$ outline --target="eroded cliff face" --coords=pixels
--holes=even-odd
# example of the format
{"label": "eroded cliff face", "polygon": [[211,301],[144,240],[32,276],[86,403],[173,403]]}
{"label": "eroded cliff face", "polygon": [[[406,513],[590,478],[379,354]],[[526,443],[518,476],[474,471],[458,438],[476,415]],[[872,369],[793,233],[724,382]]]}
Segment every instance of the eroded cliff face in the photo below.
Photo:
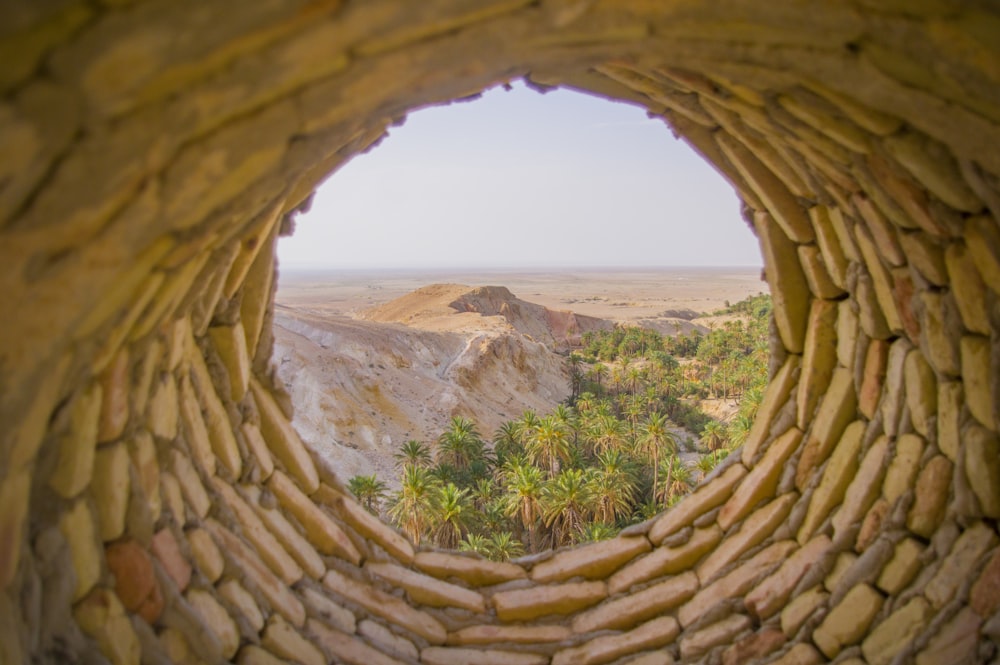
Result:
{"label": "eroded cliff face", "polygon": [[[991,662],[997,655],[1000,564],[1000,321],[1000,63],[997,6],[989,2],[874,2],[574,0],[337,0],[80,2],[16,0],[0,4],[0,288],[6,320],[0,338],[0,661],[150,662],[516,664],[723,662]],[[760,242],[775,308],[774,373],[747,444],[725,470],[644,528],[550,558],[501,565],[417,548],[361,509],[300,441],[271,366],[275,236],[321,181],[415,107],[455,100],[520,76],[539,86],[566,86],[640,105],[700,151],[739,192]]]}
{"label": "eroded cliff face", "polygon": [[[275,359],[279,377],[291,397],[295,412],[293,424],[311,448],[330,460],[330,466],[345,480],[354,475],[376,473],[390,482],[397,476],[392,466],[391,456],[406,440],[434,441],[454,415],[472,419],[487,438],[503,421],[515,418],[528,409],[544,413],[569,396],[569,382],[564,359],[553,347],[565,347],[566,322],[575,316],[568,312],[556,312],[515,298],[507,289],[495,287],[490,309],[477,300],[486,290],[454,285],[432,285],[352,318],[341,316],[322,317],[283,307],[275,317]],[[611,327],[611,323],[587,317],[591,326]],[[559,327],[549,328],[553,319]]]}

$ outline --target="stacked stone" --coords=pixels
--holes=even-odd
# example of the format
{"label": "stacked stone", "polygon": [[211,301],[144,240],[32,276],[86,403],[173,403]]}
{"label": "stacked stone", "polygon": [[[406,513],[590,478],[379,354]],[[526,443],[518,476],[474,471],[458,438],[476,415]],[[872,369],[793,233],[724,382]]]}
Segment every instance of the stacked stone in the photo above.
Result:
{"label": "stacked stone", "polygon": [[[0,663],[104,659],[112,663],[574,663],[939,663],[987,661],[1000,655],[1000,438],[1000,300],[1000,61],[995,10],[932,1],[804,7],[794,2],[661,3],[500,0],[277,2],[233,11],[221,0],[184,9],[151,0],[108,9],[89,3],[30,3],[3,9],[0,138],[0,284],[14,318],[0,330]],[[388,122],[423,104],[457,98],[522,74],[539,86],[566,85],[642,105],[691,143],[738,188],[761,244],[775,305],[772,376],[747,442],[708,481],[667,513],[612,540],[504,564],[420,548],[366,512],[303,444],[290,424],[290,407],[270,368],[275,248],[280,229],[329,171],[379,138]]]}

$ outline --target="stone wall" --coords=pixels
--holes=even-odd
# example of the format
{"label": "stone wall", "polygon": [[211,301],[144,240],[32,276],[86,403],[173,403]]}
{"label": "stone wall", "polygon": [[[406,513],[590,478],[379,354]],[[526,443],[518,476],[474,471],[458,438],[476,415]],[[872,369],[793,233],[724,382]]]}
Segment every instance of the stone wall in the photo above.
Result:
{"label": "stone wall", "polygon": [[[1000,633],[1000,440],[997,435],[1000,350],[1000,12],[987,0],[893,0],[820,3],[791,0],[365,0],[14,0],[0,5],[0,283],[5,319],[0,336],[0,662],[219,663],[593,663],[951,663],[995,660]],[[748,443],[716,475],[669,512],[612,540],[506,565],[417,548],[363,511],[299,441],[269,365],[276,233],[325,176],[374,143],[412,108],[461,98],[520,76],[539,86],[564,86],[642,105],[700,151],[739,191],[760,240],[775,303],[774,373]]]}

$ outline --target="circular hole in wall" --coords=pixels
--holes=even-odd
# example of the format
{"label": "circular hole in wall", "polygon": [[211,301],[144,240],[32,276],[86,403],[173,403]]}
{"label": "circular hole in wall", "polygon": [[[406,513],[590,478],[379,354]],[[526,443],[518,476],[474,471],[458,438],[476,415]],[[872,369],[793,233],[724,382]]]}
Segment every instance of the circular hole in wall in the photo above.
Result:
{"label": "circular hole in wall", "polygon": [[[326,458],[371,510],[426,544],[477,549],[498,556],[608,537],[627,525],[651,516],[685,494],[745,436],[766,375],[768,311],[764,302],[712,317],[730,303],[764,292],[756,237],[739,221],[739,202],[730,186],[645,110],[559,89],[543,95],[517,83],[488,91],[481,100],[416,112],[377,149],[350,162],[321,188],[292,236],[280,241],[281,283],[277,296],[275,361],[295,406],[295,426],[315,451]],[[471,448],[454,450],[463,426],[456,418],[476,426]],[[613,337],[615,322],[649,331],[648,336]],[[545,435],[565,439],[555,457],[540,448]],[[570,526],[559,517],[567,506],[581,517]],[[414,458],[417,443],[430,455],[424,464]],[[504,534],[518,542],[498,553]],[[553,411],[563,416],[550,430]]]}

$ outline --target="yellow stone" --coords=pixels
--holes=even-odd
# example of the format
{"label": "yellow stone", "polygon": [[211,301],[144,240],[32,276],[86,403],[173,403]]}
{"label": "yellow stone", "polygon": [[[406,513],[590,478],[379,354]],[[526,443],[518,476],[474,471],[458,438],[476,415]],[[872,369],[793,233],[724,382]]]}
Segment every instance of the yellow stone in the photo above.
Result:
{"label": "yellow stone", "polygon": [[219,326],[209,328],[209,335],[225,366],[229,377],[231,390],[230,397],[235,402],[239,402],[248,390],[250,373],[250,363],[246,347],[246,335],[241,323],[237,323],[233,326]]}
{"label": "yellow stone", "polygon": [[984,283],[996,293],[1000,293],[1000,231],[994,218],[984,215],[978,215],[968,219],[965,228],[965,241],[972,259],[981,276]]}
{"label": "yellow stone", "polygon": [[256,426],[249,423],[244,423],[239,427],[242,433],[248,449],[257,461],[257,467],[260,471],[259,482],[267,481],[274,469],[273,459],[259,430]]}
{"label": "yellow stone", "polygon": [[859,453],[865,428],[864,421],[855,421],[845,429],[844,433],[829,459],[819,485],[813,493],[805,518],[798,532],[798,542],[803,545],[811,539],[820,525],[843,500],[848,486],[855,475],[859,464]]}
{"label": "yellow stone", "polygon": [[914,132],[904,132],[885,138],[883,144],[891,156],[897,160],[920,182],[933,194],[949,205],[958,210],[968,212],[975,212],[982,209],[983,205],[962,178],[950,151],[932,140]]}
{"label": "yellow stone", "polygon": [[648,621],[629,631],[614,635],[605,635],[576,646],[558,652],[552,657],[551,665],[598,665],[609,662],[619,657],[670,644],[676,638],[680,631],[679,625],[673,617],[665,616]]}
{"label": "yellow stone", "polygon": [[222,554],[208,532],[200,528],[195,528],[186,533],[195,562],[199,570],[210,582],[214,583],[221,577],[225,564]]}
{"label": "yellow stone", "polygon": [[890,504],[894,502],[905,493],[914,487],[924,450],[925,442],[923,438],[915,434],[904,434],[896,441],[895,452],[886,474],[882,489],[882,495]]}
{"label": "yellow stone", "polygon": [[512,563],[504,562],[495,562],[451,552],[421,551],[414,556],[413,563],[416,568],[442,579],[454,577],[472,586],[486,586],[526,578],[527,574],[524,568]]}
{"label": "yellow stone", "polygon": [[844,290],[836,285],[831,278],[824,262],[823,256],[819,248],[814,245],[802,245],[798,249],[799,260],[811,291],[816,298],[829,300],[838,298],[844,294]]}
{"label": "yellow stone", "polygon": [[[753,463],[760,446],[764,443],[769,432],[774,416],[785,404],[793,388],[797,385],[798,375],[798,370],[801,364],[801,356],[792,355],[787,358],[773,378],[769,381],[752,426],[743,447],[742,460],[744,466],[748,468]],[[658,541],[653,539],[654,543]]]}
{"label": "yellow stone", "polygon": [[329,507],[348,525],[360,534],[384,549],[400,563],[407,564],[413,561],[414,555],[413,547],[408,540],[381,520],[369,512],[353,497],[345,494],[323,483],[313,498],[317,501]]}
{"label": "yellow stone", "polygon": [[979,560],[1000,541],[992,527],[982,522],[975,522],[961,534],[935,574],[927,584],[924,590],[924,595],[935,610],[940,610],[954,598],[964,583],[970,571],[976,571]]}
{"label": "yellow stone", "polygon": [[837,364],[836,352],[838,303],[832,301],[814,300],[809,312],[802,365],[797,395],[797,424],[800,429],[806,429],[821,395],[829,384],[833,371]]}
{"label": "yellow stone", "polygon": [[154,384],[148,408],[147,423],[150,430],[156,437],[167,440],[173,440],[177,435],[179,412],[178,394],[176,381],[171,373],[165,373]]}
{"label": "yellow stone", "polygon": [[955,381],[951,382],[939,382],[938,387],[937,443],[942,452],[953,462],[957,462],[959,451],[959,425],[963,403],[963,390],[961,382]]}
{"label": "yellow stone", "polygon": [[973,335],[965,335],[960,339],[961,368],[967,406],[974,417],[990,430],[997,431],[993,412],[996,401],[992,389],[992,379],[989,338]]}
{"label": "yellow stone", "polygon": [[361,554],[342,528],[338,525],[297,487],[294,482],[281,472],[275,470],[266,485],[275,495],[283,506],[304,528],[306,538],[314,545],[321,554],[337,556],[356,565],[361,563]]}
{"label": "yellow stone", "polygon": [[794,636],[809,617],[820,607],[825,604],[830,595],[818,585],[792,598],[784,607],[781,613],[781,627],[786,636],[790,638]]}
{"label": "yellow stone", "polygon": [[697,568],[697,575],[702,584],[709,582],[718,572],[734,561],[748,550],[757,545],[773,534],[775,530],[787,517],[792,507],[799,497],[797,493],[792,492],[774,499],[756,510],[746,519],[735,533],[730,531],[717,548],[708,555]]}
{"label": "yellow stone", "polygon": [[953,465],[944,455],[937,455],[929,461],[919,473],[915,485],[914,502],[907,516],[907,527],[913,532],[929,539],[944,518],[953,474]]}
{"label": "yellow stone", "polygon": [[841,437],[849,423],[856,417],[857,402],[851,370],[839,367],[834,372],[829,386],[808,432],[805,447],[799,461],[796,474],[796,486],[800,489],[806,488],[809,479],[815,471],[826,459]]}
{"label": "yellow stone", "polygon": [[417,647],[411,640],[396,634],[387,627],[374,620],[366,619],[357,624],[357,633],[366,638],[373,644],[377,644],[382,651],[393,656],[414,661],[419,660],[419,651]]}
{"label": "yellow stone", "polygon": [[637,537],[620,537],[574,548],[556,553],[553,557],[534,566],[531,571],[531,579],[538,583],[547,583],[555,581],[561,581],[578,576],[588,579],[605,578],[623,565],[638,556],[651,550],[650,541],[644,536]]}
{"label": "yellow stone", "polygon": [[250,503],[258,516],[288,553],[292,556],[305,573],[318,580],[326,573],[326,566],[322,558],[315,549],[284,516],[278,509],[269,509],[260,505],[258,496],[259,492],[256,487],[250,486],[243,488],[249,498]]}
{"label": "yellow stone", "polygon": [[862,642],[862,654],[869,665],[889,665],[897,654],[914,640],[926,626],[932,612],[928,603],[923,597],[917,596],[876,626]]}
{"label": "yellow stone", "polygon": [[799,446],[803,436],[800,430],[793,427],[773,441],[760,460],[750,471],[736,488],[731,497],[721,509],[717,519],[719,525],[724,531],[746,516],[762,500],[773,497],[777,489],[778,483],[787,461]]}
{"label": "yellow stone", "polygon": [[219,584],[218,589],[220,596],[237,609],[250,626],[257,632],[261,631],[264,625],[264,619],[260,609],[254,597],[235,579],[229,579]]}
{"label": "yellow stone", "polygon": [[374,575],[387,581],[395,588],[403,588],[413,603],[437,607],[458,607],[474,613],[485,613],[486,607],[485,600],[481,594],[457,585],[445,582],[391,563],[367,562],[363,568]]}
{"label": "yellow stone", "polygon": [[222,650],[223,658],[230,659],[235,655],[240,643],[240,632],[235,622],[222,605],[209,592],[198,589],[190,589],[185,595],[188,602],[198,613],[202,619],[201,626],[215,636]]}
{"label": "yellow stone", "polygon": [[922,353],[915,349],[908,354],[904,363],[904,377],[906,388],[906,398],[910,413],[911,421],[918,432],[926,437],[932,425],[931,419],[937,414],[937,383],[933,370],[924,358]]}
{"label": "yellow stone", "polygon": [[864,635],[881,608],[884,600],[880,593],[867,584],[861,584],[849,590],[840,603],[833,608],[812,634],[813,641],[828,658],[835,658],[843,648],[857,643]]}
{"label": "yellow stone", "polygon": [[100,537],[105,542],[116,539],[123,535],[131,488],[129,468],[130,462],[127,448],[124,443],[120,442],[98,449],[95,456],[92,495],[94,496],[100,528]]}
{"label": "yellow stone", "polygon": [[60,516],[59,528],[66,540],[70,550],[73,570],[76,580],[73,595],[74,601],[83,598],[95,586],[100,577],[102,563],[104,559],[103,549],[99,546],[97,528],[94,522],[94,518],[85,500],[79,499]]}
{"label": "yellow stone", "polygon": [[272,653],[284,659],[305,665],[326,665],[327,659],[316,645],[310,642],[278,615],[274,615],[269,620],[261,638],[261,645]]}
{"label": "yellow stone", "polygon": [[973,262],[968,246],[963,242],[953,242],[945,248],[945,261],[951,287],[950,291],[954,298],[965,327],[971,332],[983,335],[989,335],[991,330],[986,302],[986,288],[981,275]]}
{"label": "yellow stone", "polygon": [[203,409],[202,414],[207,430],[212,451],[233,480],[240,477],[242,469],[242,461],[229,418],[211,379],[205,361],[193,342],[191,346],[195,351],[190,358],[190,365],[197,392]]}
{"label": "yellow stone", "polygon": [[920,558],[924,547],[915,539],[907,537],[897,543],[892,557],[887,563],[878,577],[876,585],[888,594],[897,595],[913,580],[922,567]]}
{"label": "yellow stone", "polygon": [[208,431],[201,409],[200,402],[191,384],[190,376],[184,374],[180,381],[180,410],[185,426],[185,440],[189,447],[192,459],[203,473],[210,476],[215,474],[217,460],[212,451],[212,447]]}
{"label": "yellow stone", "polygon": [[322,622],[310,619],[307,626],[310,633],[316,637],[318,643],[326,648],[327,652],[335,654],[338,660],[349,665],[409,665],[412,661],[402,661],[370,646],[363,637],[328,628]]}
{"label": "yellow stone", "polygon": [[136,474],[135,479],[148,506],[152,520],[158,520],[162,509],[162,499],[160,487],[160,470],[155,443],[152,436],[147,431],[143,430],[137,433],[128,442],[129,455]]}
{"label": "yellow stone", "polygon": [[[929,361],[939,373],[954,377],[960,376],[960,359],[957,331],[961,329],[957,314],[952,314],[953,306],[950,299],[938,292],[923,291],[918,294],[922,312],[921,327]],[[953,325],[950,320],[954,320]]]}
{"label": "yellow stone", "polygon": [[525,621],[548,615],[567,615],[594,605],[605,599],[608,595],[607,584],[602,581],[591,581],[548,585],[500,591],[492,595],[492,603],[496,610],[497,617],[503,622]]}
{"label": "yellow stone", "polygon": [[549,642],[559,642],[570,639],[574,633],[568,628],[561,625],[515,625],[478,625],[466,627],[449,634],[447,643],[458,645],[487,645],[501,643],[530,644],[539,644]]}
{"label": "yellow stone", "polygon": [[164,504],[178,524],[183,525],[186,523],[186,514],[182,491],[179,482],[175,476],[167,471],[161,473],[161,493]]}
{"label": "yellow stone", "polygon": [[890,346],[887,364],[885,385],[880,406],[883,419],[883,429],[888,436],[896,436],[899,430],[905,399],[905,361],[912,347],[905,339],[899,339]]}
{"label": "yellow stone", "polygon": [[66,432],[59,437],[58,463],[49,480],[50,486],[60,495],[65,498],[75,497],[91,482],[98,431],[98,421],[101,409],[102,390],[99,384],[93,383],[78,394],[69,407],[69,415]]}
{"label": "yellow stone", "polygon": [[825,578],[823,583],[825,588],[830,591],[834,591],[839,585],[844,576],[852,567],[858,559],[858,555],[851,551],[846,551],[838,554],[833,566]]}
{"label": "yellow stone", "polygon": [[[588,633],[600,630],[627,628],[647,619],[664,615],[670,610],[679,606],[694,595],[698,588],[698,577],[692,572],[686,572],[636,592],[613,599],[578,615],[572,620],[572,629],[576,634]],[[591,582],[585,584],[596,585],[603,583]],[[553,598],[550,602],[559,602]]]}
{"label": "yellow stone", "polygon": [[984,515],[991,518],[1000,518],[1000,439],[996,434],[971,422],[964,430],[965,454],[964,469],[970,485],[978,500]]}
{"label": "yellow stone", "polygon": [[834,529],[835,538],[848,531],[859,522],[878,497],[885,472],[885,460],[888,454],[889,442],[887,437],[881,436],[874,442],[861,460],[858,471],[850,481],[840,508],[834,513],[831,523]]}
{"label": "yellow stone", "polygon": [[[836,231],[834,229],[834,220],[831,216],[830,209],[822,205],[817,205],[809,208],[809,214],[816,236],[817,245],[824,259],[824,265],[834,285],[842,290],[846,288],[846,276],[848,264],[848,260]],[[842,219],[837,215],[838,220],[842,224]]]}
{"label": "yellow stone", "polygon": [[306,494],[313,494],[319,488],[319,476],[311,457],[297,434],[273,398],[256,379],[251,379],[251,386],[253,395],[261,416],[261,432],[270,450],[288,472],[299,484]]}
{"label": "yellow stone", "polygon": [[546,665],[549,661],[548,657],[544,655],[502,650],[482,650],[466,648],[446,647],[429,647],[421,650],[421,663],[425,665]]}
{"label": "yellow stone", "polygon": [[711,624],[694,632],[689,632],[681,637],[679,648],[682,659],[689,661],[705,654],[714,647],[734,642],[737,636],[750,628],[752,623],[749,617],[741,614],[733,614],[723,619]]}
{"label": "yellow stone", "polygon": [[653,545],[661,543],[664,539],[678,530],[690,525],[701,515],[726,501],[731,495],[733,488],[747,473],[746,468],[739,464],[735,464],[707,483],[702,485],[655,521],[648,536]]}
{"label": "yellow stone", "polygon": [[97,642],[99,648],[112,665],[139,665],[141,656],[141,645],[123,606],[114,591],[103,588],[97,588],[77,605],[73,608],[73,616],[76,622],[83,631]]}
{"label": "yellow stone", "polygon": [[903,324],[893,294],[893,282],[889,270],[882,262],[881,253],[867,230],[858,225],[854,229],[858,244],[874,286],[876,300],[890,330],[897,333],[903,331]]}
{"label": "yellow stone", "polygon": [[330,625],[340,631],[350,634],[354,634],[359,626],[355,615],[341,604],[335,603],[323,588],[302,587],[301,592],[301,598],[310,608],[310,614],[314,616],[320,616],[326,624]]}
{"label": "yellow stone", "polygon": [[[176,449],[171,452],[172,469],[179,485],[184,498],[196,517],[202,520],[207,515],[212,503],[198,473],[185,455]],[[183,511],[179,514],[183,516]]]}
{"label": "yellow stone", "polygon": [[759,619],[767,619],[783,608],[796,586],[805,574],[822,561],[831,546],[831,541],[829,537],[822,535],[813,539],[803,547],[795,549],[785,560],[776,571],[754,587],[744,598],[744,605]]}
{"label": "yellow stone", "polygon": [[765,213],[756,213],[755,218],[755,227],[761,239],[765,271],[772,295],[775,321],[782,343],[789,353],[798,354],[803,353],[810,299],[809,287],[797,255],[797,246],[771,216]]}
{"label": "yellow stone", "polygon": [[615,594],[627,590],[633,586],[666,575],[674,575],[689,569],[718,544],[724,534],[718,523],[706,527],[695,530],[687,541],[681,545],[670,547],[662,545],[612,575],[608,580],[609,592]]}

